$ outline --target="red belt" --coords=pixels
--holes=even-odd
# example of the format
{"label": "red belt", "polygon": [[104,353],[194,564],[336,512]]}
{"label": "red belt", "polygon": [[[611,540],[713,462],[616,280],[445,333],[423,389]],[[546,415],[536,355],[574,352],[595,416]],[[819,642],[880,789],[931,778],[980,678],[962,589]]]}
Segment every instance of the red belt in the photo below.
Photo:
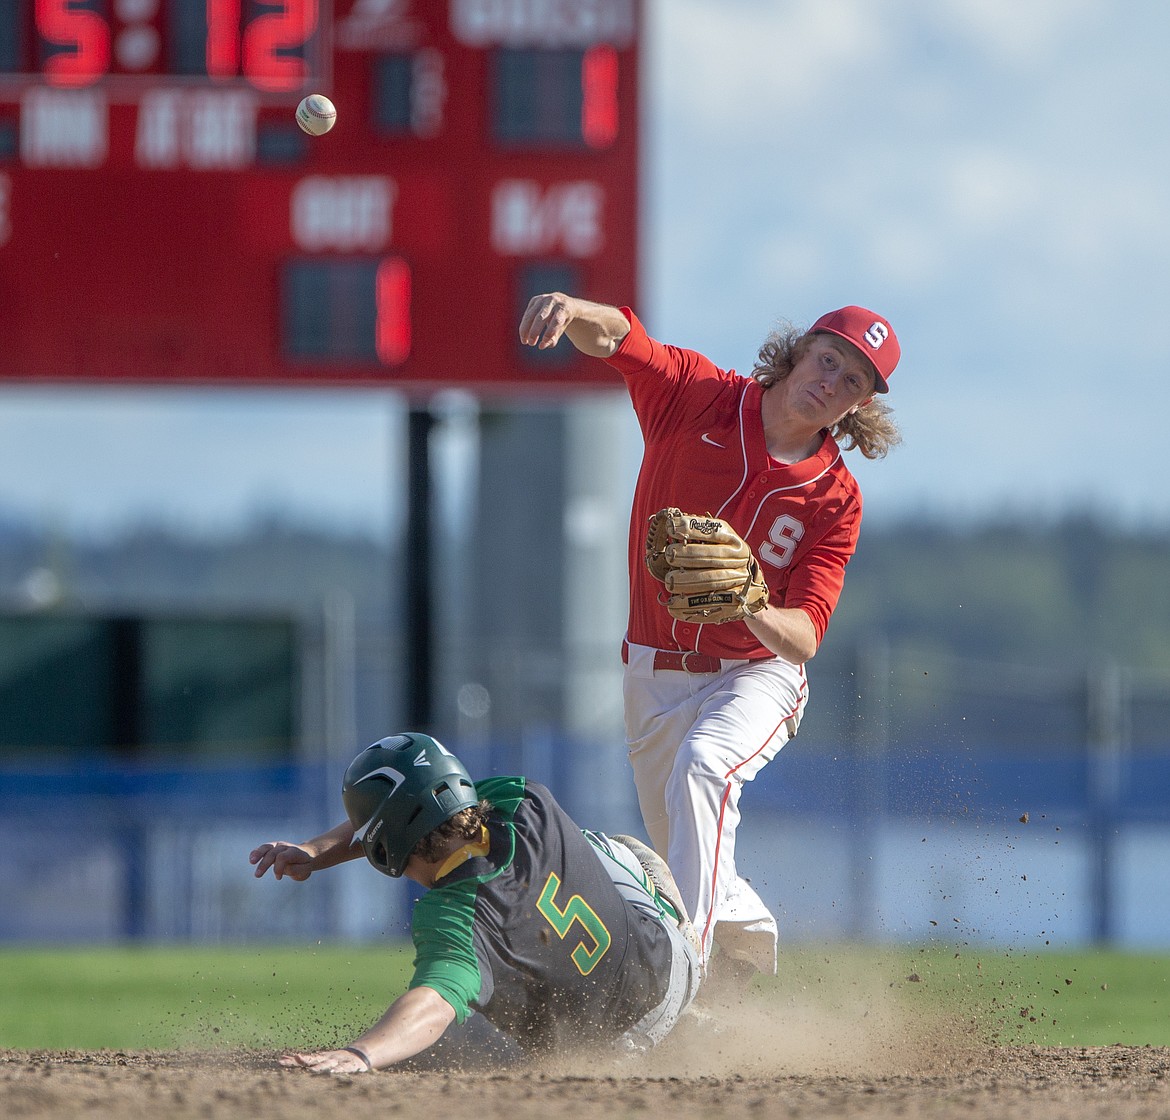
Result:
{"label": "red belt", "polygon": [[[723,667],[721,658],[701,654],[695,651],[677,651],[655,650],[652,668],[656,671],[664,670],[688,672],[694,674],[712,674],[721,672]],[[622,662],[628,664],[628,641],[622,640]]]}

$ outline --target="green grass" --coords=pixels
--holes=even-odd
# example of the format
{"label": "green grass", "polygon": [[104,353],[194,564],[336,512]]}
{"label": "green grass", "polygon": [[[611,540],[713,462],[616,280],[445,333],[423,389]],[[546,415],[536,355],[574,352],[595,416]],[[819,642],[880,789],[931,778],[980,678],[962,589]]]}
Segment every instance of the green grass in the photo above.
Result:
{"label": "green grass", "polygon": [[1074,1046],[1139,1045],[1170,1046],[1170,955],[1140,954],[1109,951],[1060,951],[1026,952],[965,945],[871,949],[833,946],[822,949],[798,948],[783,956],[780,975],[774,982],[757,981],[757,986],[780,999],[819,993],[822,1002],[858,1005],[884,991],[913,1014],[939,1012],[965,1019],[977,1037],[990,1043]]}
{"label": "green grass", "polygon": [[317,1046],[335,1041],[346,1042],[375,1020],[406,986],[412,957],[409,946],[315,946],[308,947],[210,948],[181,946],[27,950],[0,950],[0,1048],[122,1049]]}
{"label": "green grass", "polygon": [[[0,1049],[204,1049],[240,1046],[260,1049],[345,1043],[371,1023],[406,986],[411,960],[410,946],[315,945],[224,949],[180,946],[0,950]],[[790,946],[783,950],[779,978],[755,983],[761,998],[776,1001],[777,1024],[782,1024],[786,1006],[800,1000],[858,1018],[876,1000],[891,999],[915,1017],[941,1012],[963,1017],[985,1041],[1006,1045],[1026,1044],[1092,1046],[1116,1044],[1170,1046],[1170,957],[1112,952],[1017,952],[991,948],[951,947],[859,948],[833,944],[822,947]]]}

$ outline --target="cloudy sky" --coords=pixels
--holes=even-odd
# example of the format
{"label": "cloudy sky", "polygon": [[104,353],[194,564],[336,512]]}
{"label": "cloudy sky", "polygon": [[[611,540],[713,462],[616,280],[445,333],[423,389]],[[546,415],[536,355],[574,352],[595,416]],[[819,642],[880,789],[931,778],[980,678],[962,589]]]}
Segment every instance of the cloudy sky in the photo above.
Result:
{"label": "cloudy sky", "polygon": [[[1170,7],[1165,0],[649,0],[644,78],[644,318],[656,336],[705,351],[720,365],[746,370],[761,340],[780,317],[805,325],[832,307],[859,302],[888,316],[901,338],[904,354],[890,393],[906,442],[882,463],[853,458],[872,519],[926,513],[961,520],[1011,513],[1045,517],[1083,508],[1131,523],[1170,526],[1170,496],[1159,419],[1170,322]],[[0,507],[69,525],[101,528],[162,510],[173,520],[217,527],[275,508],[383,529],[397,501],[393,447],[401,411],[383,395],[0,388]]]}

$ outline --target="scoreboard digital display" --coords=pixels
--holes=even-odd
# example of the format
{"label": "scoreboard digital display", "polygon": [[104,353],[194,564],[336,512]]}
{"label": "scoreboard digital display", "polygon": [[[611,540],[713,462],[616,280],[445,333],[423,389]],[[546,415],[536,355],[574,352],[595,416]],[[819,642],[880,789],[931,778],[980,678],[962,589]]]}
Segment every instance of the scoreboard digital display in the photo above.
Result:
{"label": "scoreboard digital display", "polygon": [[171,0],[35,0],[24,8],[9,0],[0,30],[0,65],[6,73],[36,76],[54,87],[77,88],[128,76],[162,75],[204,78],[219,82],[243,79],[259,90],[284,94],[302,88],[307,81],[321,77],[321,14],[318,0],[284,0],[278,4],[262,4],[247,0],[208,0],[196,4]]}
{"label": "scoreboard digital display", "polygon": [[[579,358],[567,345],[543,353],[517,345],[516,326],[529,295],[555,288],[618,303],[637,299],[638,0],[0,0],[0,331],[0,379],[23,382],[398,385],[409,391],[450,384],[503,388],[614,383],[605,366]],[[294,107],[310,91],[327,95],[338,108],[337,125],[323,137],[308,137],[295,126]]]}

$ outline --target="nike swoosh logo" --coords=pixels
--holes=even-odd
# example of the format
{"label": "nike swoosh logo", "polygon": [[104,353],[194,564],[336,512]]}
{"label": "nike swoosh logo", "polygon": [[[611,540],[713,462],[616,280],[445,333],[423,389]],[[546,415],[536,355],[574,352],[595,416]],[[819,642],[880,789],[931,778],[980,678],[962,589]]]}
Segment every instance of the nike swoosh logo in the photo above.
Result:
{"label": "nike swoosh logo", "polygon": [[[355,785],[376,777],[389,780],[391,787],[387,797],[392,795],[405,780],[404,775],[392,767],[384,766],[375,769],[358,780]],[[369,830],[379,817],[380,807],[360,828],[355,829],[354,836],[355,841],[364,841]]]}
{"label": "nike swoosh logo", "polygon": [[703,433],[701,437],[702,441],[719,448],[725,449],[725,445],[717,442],[710,438],[707,433]]}

